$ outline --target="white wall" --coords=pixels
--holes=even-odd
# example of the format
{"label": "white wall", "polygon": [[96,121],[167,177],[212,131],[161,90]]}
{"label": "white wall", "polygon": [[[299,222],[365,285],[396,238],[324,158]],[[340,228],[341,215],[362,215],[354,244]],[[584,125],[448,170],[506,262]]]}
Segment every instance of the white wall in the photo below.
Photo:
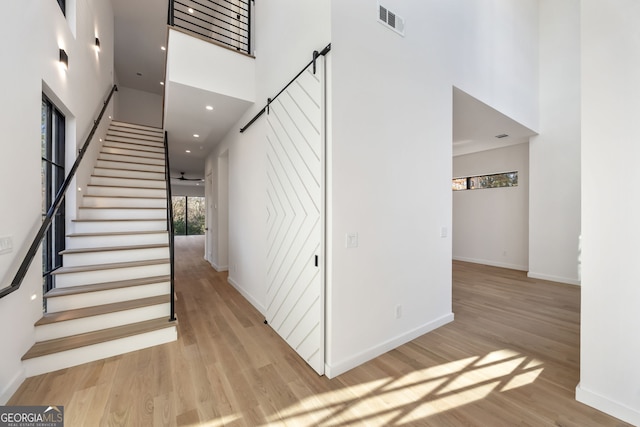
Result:
{"label": "white wall", "polygon": [[640,338],[640,287],[638,283],[638,243],[640,239],[640,193],[636,188],[640,147],[638,142],[640,107],[640,51],[637,46],[640,39],[640,3],[634,0],[581,0],[582,104],[582,294],[581,315],[581,375],[576,399],[635,425],[640,425]]}
{"label": "white wall", "polygon": [[[300,2],[284,1],[256,4],[256,99],[265,99],[278,91],[310,59],[311,51],[332,42],[329,64],[327,231],[327,374],[333,377],[364,361],[451,320],[451,228],[452,222],[451,167],[452,85],[456,85],[509,116],[530,127],[537,125],[537,1],[529,0],[515,3],[505,0],[459,0],[455,2],[395,1],[392,10],[407,19],[406,37],[400,37],[376,22],[376,2],[372,0]],[[259,103],[240,121],[207,159],[207,169],[217,174],[217,156],[229,149],[229,280],[259,309],[264,311],[266,242],[264,120],[259,120],[244,135],[236,132],[263,104]],[[344,243],[347,232],[359,232],[359,248],[346,250]],[[518,59],[504,62],[486,54],[488,50]],[[395,320],[396,305],[402,305],[403,317]],[[475,45],[477,39],[489,43],[490,47]],[[444,227],[449,236],[440,237]]]}
{"label": "white wall", "polygon": [[[77,11],[69,10],[77,18],[73,33],[55,1],[24,0],[3,5],[5,16],[9,16],[0,29],[0,34],[5,42],[3,46],[3,59],[11,58],[11,66],[1,67],[0,78],[3,101],[0,107],[0,124],[3,134],[0,144],[0,200],[4,201],[0,214],[0,236],[13,236],[13,252],[0,256],[0,278],[2,287],[7,286],[15,273],[41,220],[40,142],[41,95],[44,87],[67,115],[67,153],[72,154],[76,152],[75,136],[80,142],[85,138],[113,80],[113,15],[110,2],[95,0],[79,0],[70,3],[69,8],[77,7]],[[36,256],[27,277],[18,291],[0,299],[0,323],[6,326],[1,332],[2,348],[0,355],[0,404],[4,404],[24,379],[20,358],[34,342],[33,324],[42,314],[42,285],[40,256]],[[69,70],[61,70],[58,63],[58,50],[61,46],[69,55]],[[102,51],[96,54],[93,45],[96,34],[101,39]]]}
{"label": "white wall", "polygon": [[[452,319],[451,307],[452,143],[452,85],[458,87],[508,116],[531,128],[537,127],[537,2],[500,0],[437,2],[398,1],[388,5],[392,11],[406,19],[406,37],[400,37],[376,22],[376,1],[362,0],[345,2],[337,0],[332,2],[332,102],[331,185],[329,197],[329,226],[328,341],[327,363],[331,375],[335,375]],[[359,232],[360,246],[356,249],[345,249],[345,234],[349,232]],[[399,320],[394,317],[396,305],[402,305],[403,315]],[[448,237],[441,237],[442,227],[448,231]]]}
{"label": "white wall", "polygon": [[540,118],[539,135],[530,140],[530,197],[529,276],[549,280],[579,285],[578,260],[579,235],[581,230],[580,209],[580,5],[580,0],[540,0],[540,66]]}
{"label": "white wall", "polygon": [[156,94],[126,87],[118,86],[118,93],[114,112],[116,120],[131,123],[161,128],[163,127],[163,97]]}
{"label": "white wall", "polygon": [[217,160],[218,166],[217,185],[218,189],[217,193],[218,197],[217,202],[214,206],[216,211],[217,250],[217,254],[215,267],[217,271],[223,271],[228,270],[229,256],[228,250],[229,244],[229,154],[226,150]]}
{"label": "white wall", "polygon": [[[255,99],[259,100],[231,129],[225,138],[212,152],[207,159],[205,169],[212,172],[216,180],[215,186],[222,184],[219,177],[224,175],[224,171],[219,169],[219,157],[228,152],[228,257],[229,280],[259,311],[264,312],[266,293],[265,283],[266,277],[266,160],[264,120],[258,120],[243,134],[238,133],[238,129],[246,124],[251,117],[265,105],[267,98],[274,96],[312,57],[312,52],[323,48],[330,40],[330,17],[329,0],[306,2],[291,0],[276,0],[255,4],[253,21],[255,25]],[[217,190],[218,197],[216,201],[219,210],[224,208],[224,195]]]}
{"label": "white wall", "polygon": [[514,171],[518,171],[518,186],[501,188],[458,191],[453,191],[453,259],[527,271],[528,264],[529,204],[529,165],[528,144],[524,143],[503,148],[453,157],[453,177],[465,177]]}
{"label": "white wall", "polygon": [[172,192],[172,196],[190,196],[205,197],[205,185],[183,185],[172,183],[171,186]]}

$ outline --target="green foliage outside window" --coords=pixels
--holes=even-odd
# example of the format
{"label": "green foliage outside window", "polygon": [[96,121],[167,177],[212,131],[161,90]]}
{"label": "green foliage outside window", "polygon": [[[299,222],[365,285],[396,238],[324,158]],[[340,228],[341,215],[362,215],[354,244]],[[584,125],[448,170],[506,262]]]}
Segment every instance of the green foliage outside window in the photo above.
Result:
{"label": "green foliage outside window", "polygon": [[175,196],[172,198],[174,235],[201,235],[205,233],[205,197]]}
{"label": "green foliage outside window", "polygon": [[452,181],[452,187],[453,191],[493,188],[508,187],[514,187],[518,185],[518,172],[516,171],[510,172],[486,175],[458,178],[454,178]]}

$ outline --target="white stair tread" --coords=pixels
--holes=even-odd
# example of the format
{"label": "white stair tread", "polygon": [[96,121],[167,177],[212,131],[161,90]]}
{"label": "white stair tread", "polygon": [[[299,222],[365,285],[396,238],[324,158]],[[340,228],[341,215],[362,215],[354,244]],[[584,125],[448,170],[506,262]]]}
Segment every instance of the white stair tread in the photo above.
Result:
{"label": "white stair tread", "polygon": [[124,268],[139,267],[162,264],[167,264],[171,261],[167,257],[162,259],[150,260],[143,261],[125,262],[104,264],[80,266],[66,267],[62,267],[52,272],[51,274],[56,275],[81,272],[106,270]]}
{"label": "white stair tread", "polygon": [[112,328],[95,331],[63,338],[59,338],[35,343],[21,359],[24,360],[43,356],[64,351],[96,344],[136,335],[155,330],[177,326],[177,321],[171,321],[167,318],[160,318]]}
{"label": "white stair tread", "polygon": [[122,311],[162,304],[170,303],[170,294],[150,297],[140,299],[130,300],[115,303],[99,305],[99,306],[86,307],[52,313],[47,313],[35,323],[36,326],[45,325],[66,321]]}
{"label": "white stair tread", "polygon": [[159,283],[170,281],[170,276],[168,275],[161,276],[147,277],[143,278],[101,283],[61,288],[55,288],[49,291],[45,294],[45,298],[52,298],[94,292],[98,292],[107,290],[146,285],[150,284]]}
{"label": "white stair tread", "polygon": [[166,230],[162,230],[154,231],[155,230],[148,231],[131,231],[109,232],[82,233],[75,233],[67,234],[67,237],[92,237],[113,236],[117,236],[130,235],[134,236],[137,235],[160,234],[166,234],[167,232]]}
{"label": "white stair tread", "polygon": [[115,251],[132,250],[147,249],[168,247],[168,244],[149,244],[145,245],[139,245],[119,246],[105,247],[85,248],[67,249],[59,252],[59,254],[70,254],[79,253],[100,252]]}

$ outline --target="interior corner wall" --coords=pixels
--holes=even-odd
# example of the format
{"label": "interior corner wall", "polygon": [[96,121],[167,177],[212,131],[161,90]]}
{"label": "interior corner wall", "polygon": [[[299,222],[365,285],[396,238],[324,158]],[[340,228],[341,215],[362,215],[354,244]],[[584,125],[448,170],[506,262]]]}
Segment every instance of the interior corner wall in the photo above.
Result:
{"label": "interior corner wall", "polygon": [[581,230],[580,201],[580,184],[581,180],[580,151],[581,138],[580,130],[580,0],[539,0],[540,39],[540,120],[539,135],[530,139],[530,191],[529,276],[537,278],[573,284],[580,284],[578,264],[579,250],[579,238]]}
{"label": "interior corner wall", "polygon": [[[377,22],[376,0],[331,1],[332,40],[331,63],[331,139],[330,154],[331,186],[327,195],[329,224],[327,240],[328,255],[327,294],[327,373],[334,376],[452,320],[451,292],[452,222],[452,86],[459,87],[501,112],[534,129],[537,125],[537,1],[475,0],[448,2],[397,1],[387,5],[396,15],[407,19],[404,38]],[[358,232],[358,248],[345,248],[345,235]],[[396,315],[398,305],[403,313],[399,319]]]}
{"label": "interior corner wall", "polygon": [[116,99],[115,119],[119,121],[149,126],[159,128],[163,128],[163,97],[160,95],[122,86],[118,86],[118,95]]}
{"label": "interior corner wall", "polygon": [[[3,5],[3,12],[7,18],[0,29],[0,34],[4,40],[3,55],[19,66],[1,68],[0,88],[4,101],[0,106],[0,124],[3,134],[0,144],[0,200],[11,201],[10,208],[0,210],[0,236],[10,236],[13,241],[13,252],[0,255],[0,285],[4,287],[9,285],[41,222],[41,103],[43,90],[53,97],[67,117],[67,153],[78,153],[76,140],[82,140],[88,133],[107,93],[113,82],[113,13],[110,2],[91,0],[70,3],[69,14],[76,17],[73,31],[55,1],[26,0],[19,2],[9,2]],[[41,256],[37,255],[20,289],[0,300],[0,323],[12,326],[4,328],[0,356],[0,404],[4,404],[25,378],[20,358],[35,341],[34,324],[42,314],[42,272]],[[60,69],[59,48],[64,48],[70,58],[67,71]],[[97,53],[93,47],[96,34],[101,39],[102,49]]]}
{"label": "interior corner wall", "polygon": [[[218,160],[228,152],[228,281],[251,303],[261,312],[265,313],[266,295],[266,256],[267,252],[266,209],[266,145],[265,118],[261,118],[242,134],[238,132],[266,103],[267,98],[272,97],[310,61],[314,50],[320,50],[330,42],[330,0],[318,0],[311,2],[302,2],[298,0],[271,0],[267,2],[256,2],[252,19],[255,24],[254,48],[256,73],[255,82],[255,99],[260,100],[233,126],[229,132],[207,157],[206,166],[214,174],[214,187],[220,184],[218,177]],[[218,209],[222,209],[223,194],[215,189]],[[207,242],[213,246],[218,242]],[[211,233],[210,238],[218,238]]]}
{"label": "interior corner wall", "polygon": [[640,239],[640,192],[635,190],[640,152],[638,141],[640,108],[640,51],[637,44],[640,39],[640,3],[634,0],[581,0],[581,78],[582,186],[582,251],[581,356],[580,383],[575,394],[578,400],[632,424],[640,426],[640,341],[637,334],[640,329],[640,287],[638,283],[638,243]]}
{"label": "interior corner wall", "polygon": [[453,157],[453,177],[466,177],[514,171],[518,171],[518,185],[514,187],[457,191],[453,191],[453,259],[526,271],[528,267],[529,203],[529,151],[527,142],[521,144]]}

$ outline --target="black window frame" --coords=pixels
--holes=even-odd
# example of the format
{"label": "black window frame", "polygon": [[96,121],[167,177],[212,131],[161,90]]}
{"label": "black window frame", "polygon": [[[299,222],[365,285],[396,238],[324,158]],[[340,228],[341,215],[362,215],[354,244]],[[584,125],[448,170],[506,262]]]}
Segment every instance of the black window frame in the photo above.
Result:
{"label": "black window frame", "polygon": [[[66,134],[65,129],[66,121],[64,115],[47,96],[43,94],[42,99],[41,147],[42,193],[42,216],[45,217],[65,179],[65,156]],[[53,279],[51,272],[62,266],[62,256],[59,252],[65,249],[65,209],[63,203],[53,218],[51,225],[47,231],[42,243],[43,275],[43,293],[47,292],[53,288]]]}
{"label": "black window frame", "polygon": [[453,178],[452,183],[452,191],[459,191],[485,189],[503,188],[518,187],[518,171],[509,171],[511,172],[506,172],[483,175],[479,175],[464,177]]}

